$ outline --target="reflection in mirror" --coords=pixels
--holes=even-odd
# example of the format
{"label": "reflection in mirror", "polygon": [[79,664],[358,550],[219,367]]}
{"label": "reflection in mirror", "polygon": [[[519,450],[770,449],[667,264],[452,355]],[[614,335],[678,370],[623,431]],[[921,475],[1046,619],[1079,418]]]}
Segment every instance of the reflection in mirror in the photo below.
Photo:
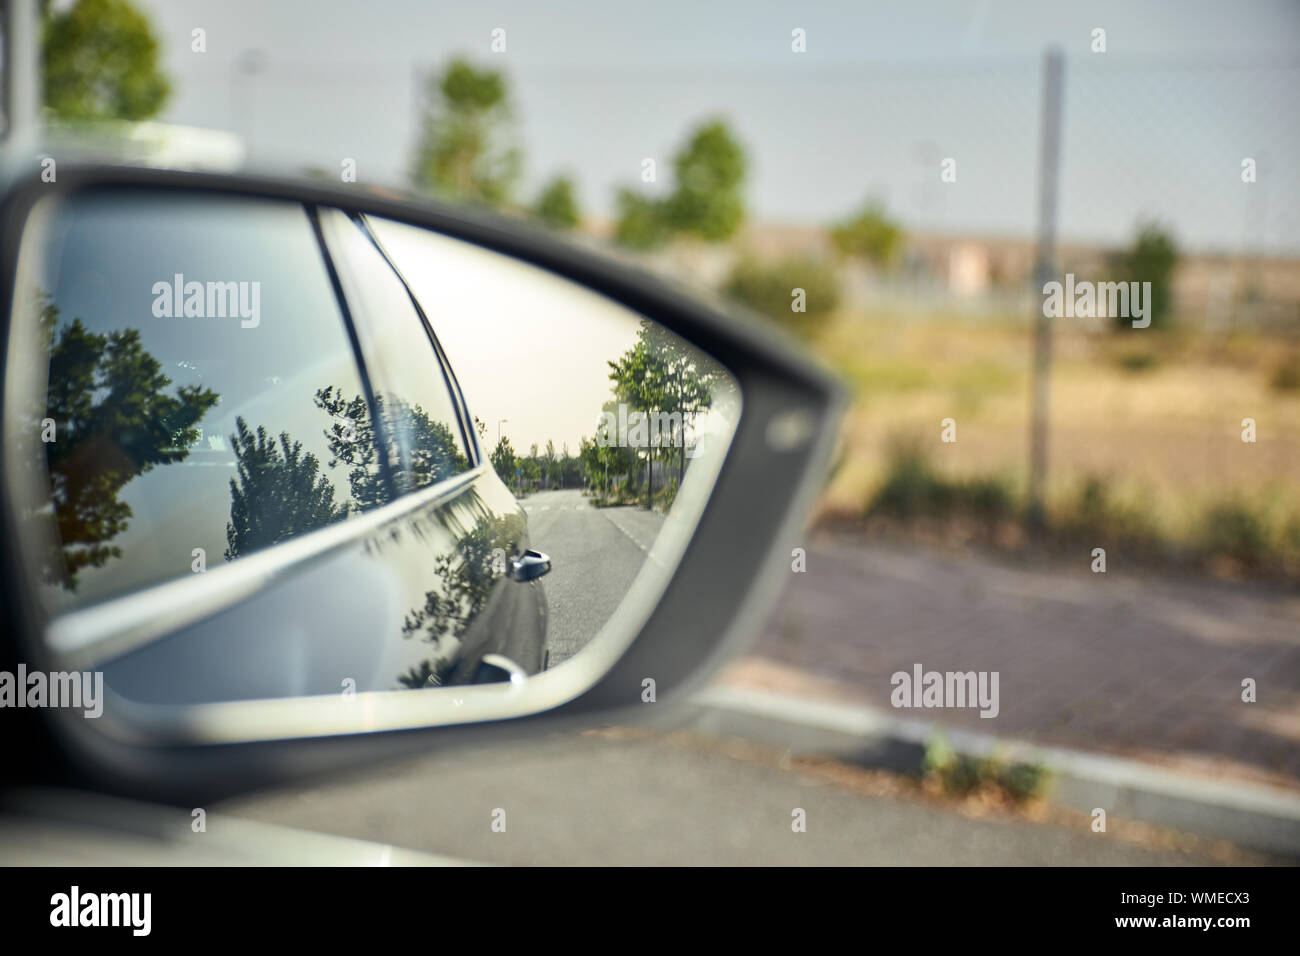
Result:
{"label": "reflection in mirror", "polygon": [[305,710],[275,711],[276,701],[333,707],[363,695],[366,727],[484,719],[545,709],[583,692],[618,659],[657,602],[694,529],[738,421],[741,399],[734,378],[710,357],[650,320],[545,270],[424,229],[280,200],[104,187],[46,200],[24,234],[9,372],[24,401],[8,401],[10,480],[22,486],[25,541],[49,617],[48,647],[64,667],[102,670],[109,699],[131,714],[150,708],[251,702],[227,738],[321,732]]}

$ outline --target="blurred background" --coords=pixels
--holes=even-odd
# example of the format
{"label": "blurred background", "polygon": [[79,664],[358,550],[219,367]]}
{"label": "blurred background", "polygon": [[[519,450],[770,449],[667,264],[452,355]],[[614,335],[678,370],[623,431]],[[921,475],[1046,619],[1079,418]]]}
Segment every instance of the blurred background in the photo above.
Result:
{"label": "blurred background", "polygon": [[[523,217],[727,297],[800,340],[853,389],[840,449],[786,592],[754,653],[725,672],[722,685],[890,710],[890,675],[899,669],[1000,670],[1003,702],[998,719],[946,710],[940,725],[1134,758],[1202,780],[1300,790],[1300,164],[1300,7],[1293,3],[1095,2],[1065,10],[1029,2],[932,0],[923,4],[663,2],[643,10],[565,2],[434,5],[413,2],[288,4],[84,0],[44,3],[44,119],[57,132],[172,164],[253,167],[439,197]],[[1043,281],[1150,282],[1150,328],[1111,318],[1043,318]],[[627,468],[621,492],[610,492],[608,462],[511,446],[509,424],[492,442],[511,457],[501,468],[538,488],[570,479],[635,502],[645,476]]]}

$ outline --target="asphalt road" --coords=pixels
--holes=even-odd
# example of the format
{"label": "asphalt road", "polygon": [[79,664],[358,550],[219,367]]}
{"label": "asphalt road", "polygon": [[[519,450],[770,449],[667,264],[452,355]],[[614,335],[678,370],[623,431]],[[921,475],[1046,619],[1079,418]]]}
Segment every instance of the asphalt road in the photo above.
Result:
{"label": "asphalt road", "polygon": [[[1073,824],[1031,822],[1019,817],[973,818],[911,796],[873,795],[835,779],[786,768],[779,760],[734,756],[700,740],[692,742],[655,734],[634,736],[570,735],[431,756],[229,802],[210,809],[232,816],[298,827],[485,863],[577,865],[1168,865],[1213,863],[1209,858],[1170,849],[1151,848],[1090,831],[1086,817]],[[794,809],[806,812],[806,833],[792,831]],[[504,820],[505,832],[493,832],[493,819]]]}
{"label": "asphalt road", "polygon": [[531,546],[550,555],[553,570],[541,580],[548,602],[547,666],[555,666],[581,649],[599,630],[622,601],[664,522],[664,515],[634,507],[594,508],[580,490],[561,490],[535,493],[521,502],[527,514]]}

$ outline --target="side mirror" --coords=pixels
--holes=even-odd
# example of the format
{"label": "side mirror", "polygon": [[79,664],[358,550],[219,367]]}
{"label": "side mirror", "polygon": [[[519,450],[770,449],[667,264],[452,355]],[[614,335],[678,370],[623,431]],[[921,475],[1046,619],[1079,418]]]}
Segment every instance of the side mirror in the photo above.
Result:
{"label": "side mirror", "polygon": [[[3,447],[4,660],[97,697],[98,716],[70,705],[31,712],[30,747],[65,749],[81,772],[112,778],[126,792],[254,782],[426,743],[518,733],[522,716],[536,729],[639,717],[647,678],[661,703],[682,699],[751,636],[770,603],[829,456],[840,406],[839,389],[786,339],[595,253],[499,219],[322,186],[117,167],[61,167],[58,182],[16,181],[4,196],[5,352]],[[509,384],[542,381],[524,396]]]}
{"label": "side mirror", "polygon": [[534,580],[550,572],[551,568],[550,558],[544,553],[530,549],[511,561],[511,577],[516,581],[525,582]]}

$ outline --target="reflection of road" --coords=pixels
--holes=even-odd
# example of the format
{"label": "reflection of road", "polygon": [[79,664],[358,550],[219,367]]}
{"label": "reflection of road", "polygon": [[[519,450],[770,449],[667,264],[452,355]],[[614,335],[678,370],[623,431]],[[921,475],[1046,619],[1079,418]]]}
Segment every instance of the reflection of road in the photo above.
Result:
{"label": "reflection of road", "polygon": [[663,524],[664,515],[632,507],[596,509],[578,489],[535,493],[521,502],[527,513],[531,546],[550,555],[553,569],[543,580],[549,611],[547,643],[550,667],[564,660],[586,645],[620,604]]}

